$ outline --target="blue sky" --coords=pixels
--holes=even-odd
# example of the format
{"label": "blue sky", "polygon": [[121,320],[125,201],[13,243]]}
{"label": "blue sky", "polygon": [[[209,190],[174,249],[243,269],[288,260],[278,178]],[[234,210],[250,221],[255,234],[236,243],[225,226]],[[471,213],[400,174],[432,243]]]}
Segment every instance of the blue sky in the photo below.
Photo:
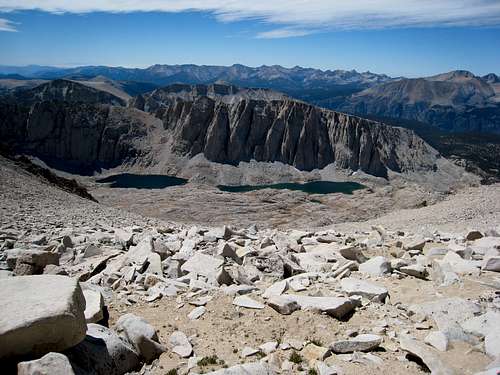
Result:
{"label": "blue sky", "polygon": [[[386,5],[406,3],[406,7],[373,13],[368,0],[359,0],[358,6],[341,8],[337,15],[336,1],[311,0],[308,7],[300,8],[307,2],[295,0],[288,1],[291,9],[285,11],[256,0],[256,9],[248,9],[242,0],[219,2],[214,0],[178,2],[167,0],[141,1],[88,1],[88,8],[80,8],[69,1],[48,0],[44,2],[0,0],[0,65],[44,64],[62,66],[99,65],[145,67],[156,63],[173,64],[193,63],[199,64],[229,65],[237,63],[253,66],[278,64],[289,67],[297,65],[325,69],[353,69],[388,74],[394,76],[423,76],[456,69],[470,70],[477,74],[500,73],[500,1],[484,0],[468,0],[441,1],[440,7],[447,6],[451,8],[433,8],[433,2],[422,0],[416,3],[412,0],[380,0]],[[486,9],[467,10],[467,3],[482,4]],[[432,15],[439,10],[446,11],[445,15]],[[454,8],[457,3],[463,3],[460,8]],[[226,3],[232,4],[230,9],[226,9]]]}

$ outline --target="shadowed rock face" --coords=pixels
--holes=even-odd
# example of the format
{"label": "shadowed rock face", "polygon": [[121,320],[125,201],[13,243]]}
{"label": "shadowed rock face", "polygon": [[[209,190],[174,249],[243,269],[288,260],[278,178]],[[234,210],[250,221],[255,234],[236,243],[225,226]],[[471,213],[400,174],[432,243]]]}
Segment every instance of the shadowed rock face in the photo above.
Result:
{"label": "shadowed rock face", "polygon": [[32,103],[0,105],[0,138],[24,151],[48,158],[69,162],[81,167],[112,166],[138,162],[142,165],[152,165],[163,162],[168,155],[192,157],[202,152],[209,161],[232,164],[252,160],[270,162],[278,161],[308,171],[334,163],[341,168],[363,171],[372,175],[386,177],[388,169],[398,172],[427,171],[434,169],[439,154],[411,131],[315,107],[268,90],[251,90],[219,85],[205,87],[176,85],[135,98],[132,103],[133,109],[102,104],[50,100]]}
{"label": "shadowed rock face", "polygon": [[8,104],[0,104],[0,138],[9,146],[20,151],[65,163],[68,166],[73,166],[85,173],[90,169],[105,166],[116,166],[130,158],[136,157],[140,149],[135,143],[146,136],[147,130],[141,117],[137,112],[126,108],[95,104],[46,101],[27,106]]}

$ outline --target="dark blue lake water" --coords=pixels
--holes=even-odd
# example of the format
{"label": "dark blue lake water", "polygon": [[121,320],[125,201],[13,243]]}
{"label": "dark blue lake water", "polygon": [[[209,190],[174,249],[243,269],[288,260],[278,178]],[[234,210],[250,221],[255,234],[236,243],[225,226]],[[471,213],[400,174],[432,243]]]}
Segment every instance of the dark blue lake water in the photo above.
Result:
{"label": "dark blue lake water", "polygon": [[172,186],[177,186],[186,184],[188,180],[180,178],[163,175],[141,175],[124,173],[126,174],[113,175],[102,179],[99,179],[95,182],[102,183],[110,183],[110,187],[115,188],[126,188],[149,189],[161,189]]}
{"label": "dark blue lake water", "polygon": [[[326,194],[337,193],[352,194],[355,190],[364,189],[363,185],[352,182],[340,182],[317,181],[305,183],[285,183],[262,185],[252,185],[232,186],[218,185],[218,189],[222,191],[236,193],[242,193],[265,189],[289,190],[300,191],[311,194]],[[111,176],[96,181],[99,183],[109,183],[111,188],[126,188],[149,189],[161,189],[173,186],[178,186],[186,184],[188,180],[180,178],[163,175],[141,175],[125,173]]]}
{"label": "dark blue lake water", "polygon": [[264,185],[255,185],[229,186],[219,185],[218,188],[223,191],[238,193],[247,192],[265,189],[275,189],[301,191],[311,194],[325,194],[338,193],[351,194],[356,190],[362,189],[365,187],[360,184],[352,182],[341,182],[319,181],[303,183],[284,183]]}

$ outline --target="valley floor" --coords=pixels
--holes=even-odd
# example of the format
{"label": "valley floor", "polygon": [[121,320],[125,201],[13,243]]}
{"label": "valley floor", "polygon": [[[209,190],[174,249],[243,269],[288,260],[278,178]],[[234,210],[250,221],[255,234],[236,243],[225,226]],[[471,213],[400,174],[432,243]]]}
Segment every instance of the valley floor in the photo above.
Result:
{"label": "valley floor", "polygon": [[[131,312],[146,319],[159,333],[159,341],[167,346],[167,351],[150,365],[143,367],[141,373],[165,374],[170,369],[179,369],[179,373],[187,373],[188,365],[192,365],[191,374],[203,373],[244,362],[258,362],[260,358],[284,374],[304,373],[321,361],[332,368],[337,367],[346,375],[369,372],[373,374],[423,374],[428,371],[407,357],[399,342],[401,336],[409,334],[438,357],[448,374],[475,374],[483,370],[493,359],[485,353],[484,341],[454,341],[446,352],[439,352],[422,342],[431,331],[446,331],[446,324],[434,321],[432,314],[413,314],[412,306],[447,298],[476,302],[482,312],[490,311],[499,314],[500,302],[495,294],[500,288],[500,273],[485,271],[460,274],[460,282],[441,287],[427,278],[412,277],[402,271],[376,275],[359,272],[357,262],[352,262],[353,270],[335,277],[320,270],[325,265],[341,265],[345,258],[323,259],[326,244],[336,251],[348,243],[358,244],[367,258],[384,256],[394,265],[400,261],[419,264],[432,271],[431,254],[432,249],[475,246],[474,242],[465,242],[464,237],[469,229],[500,230],[500,185],[483,186],[461,190],[430,206],[413,208],[430,199],[423,191],[393,190],[389,187],[356,192],[352,195],[308,196],[302,193],[264,191],[242,194],[223,193],[209,187],[195,186],[186,194],[186,187],[153,191],[149,190],[94,188],[89,192],[102,203],[97,204],[57,189],[16,168],[11,162],[0,159],[0,233],[15,233],[19,241],[26,237],[43,234],[49,239],[56,238],[63,232],[80,237],[102,249],[116,244],[103,245],[102,237],[113,236],[115,228],[134,228],[135,242],[152,232],[163,241],[174,235],[185,243],[205,232],[200,229],[226,225],[244,229],[256,223],[257,229],[249,229],[218,240],[240,249],[243,244],[262,251],[271,246],[295,260],[295,250],[281,250],[278,238],[286,238],[295,244],[300,244],[316,258],[298,263],[307,271],[322,275],[306,277],[296,293],[314,296],[346,296],[340,283],[345,275],[386,287],[390,295],[385,304],[364,299],[352,315],[341,320],[307,309],[302,309],[290,315],[283,315],[266,305],[261,310],[234,306],[234,297],[225,293],[223,288],[201,287],[178,291],[177,296],[153,297],[133,283],[113,291],[108,285],[100,284],[104,290],[112,327],[121,315]],[[376,333],[383,341],[372,353],[337,354],[323,357],[318,352],[331,343],[351,338],[359,333]],[[203,366],[196,361],[181,358],[170,349],[169,339],[174,331],[181,331],[188,335],[197,359],[217,355],[217,364]],[[273,279],[264,274],[255,284],[257,290],[248,295],[254,300],[265,304],[262,294],[272,283]],[[262,349],[259,354],[242,359],[244,347],[258,348],[262,344],[275,341],[282,345],[271,354]],[[207,297],[204,314],[198,319],[188,319],[199,297]],[[215,252],[216,245],[205,239],[199,243],[205,253]],[[293,350],[300,354],[303,362],[295,364],[288,361]],[[405,244],[427,238],[426,245],[406,248]],[[70,276],[79,264],[66,264]],[[234,262],[226,261],[227,267],[238,267]],[[314,269],[316,262],[322,263],[320,269]],[[165,274],[166,281],[171,282],[170,275]],[[302,235],[296,229],[307,230]],[[290,350],[284,344],[297,347]],[[259,269],[258,276],[266,272]]]}

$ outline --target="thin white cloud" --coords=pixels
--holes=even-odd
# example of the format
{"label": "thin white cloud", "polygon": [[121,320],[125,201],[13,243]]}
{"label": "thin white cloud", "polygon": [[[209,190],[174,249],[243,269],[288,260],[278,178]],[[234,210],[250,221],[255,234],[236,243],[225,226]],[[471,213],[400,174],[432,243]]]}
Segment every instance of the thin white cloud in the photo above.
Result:
{"label": "thin white cloud", "polygon": [[279,28],[268,31],[257,33],[257,38],[262,39],[273,39],[284,38],[304,36],[314,33],[314,30],[308,30],[289,28]]}
{"label": "thin white cloud", "polygon": [[228,22],[247,20],[255,20],[271,25],[280,26],[257,35],[262,38],[279,38],[304,35],[327,29],[368,29],[393,27],[462,26],[485,26],[500,25],[500,0],[250,0],[88,0],[84,1],[64,0],[0,0],[0,11],[6,12],[17,10],[40,10],[54,13],[123,12],[181,12],[190,11],[211,12],[219,21]]}
{"label": "thin white cloud", "polygon": [[17,31],[13,23],[10,21],[6,19],[0,18],[0,31],[15,32]]}

